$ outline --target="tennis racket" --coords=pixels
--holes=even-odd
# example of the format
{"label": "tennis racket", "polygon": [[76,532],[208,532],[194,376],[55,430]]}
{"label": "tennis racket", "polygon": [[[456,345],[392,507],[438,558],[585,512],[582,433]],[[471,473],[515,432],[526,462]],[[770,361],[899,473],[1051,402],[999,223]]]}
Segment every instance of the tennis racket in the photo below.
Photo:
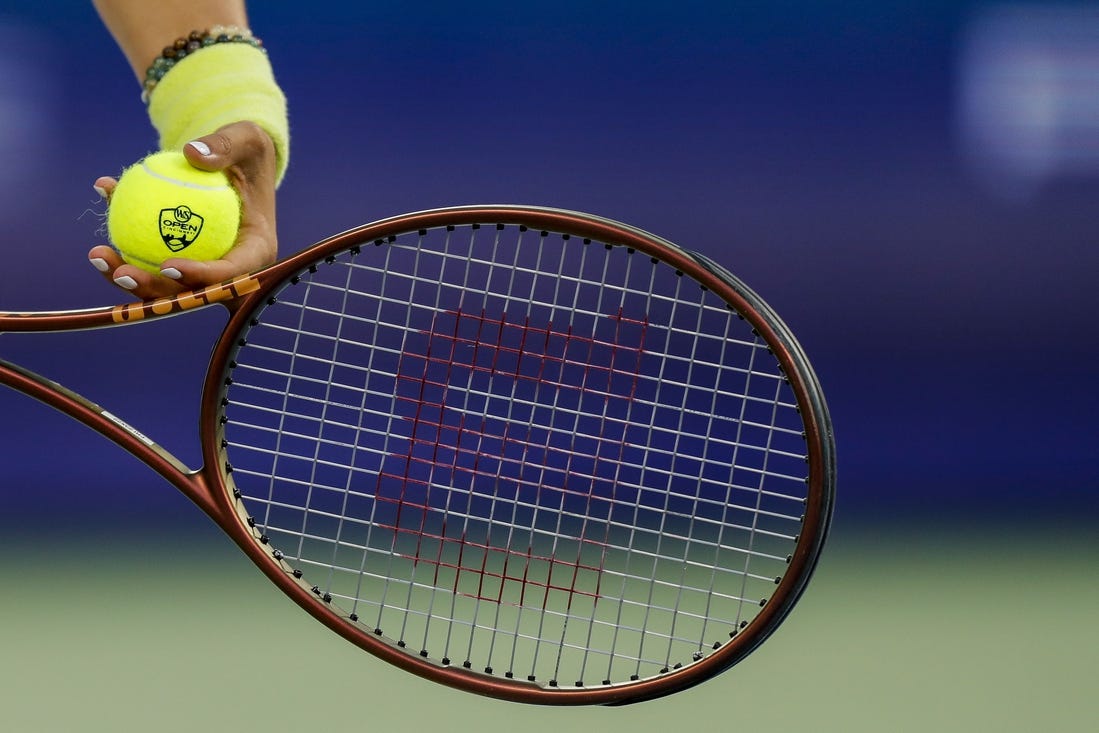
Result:
{"label": "tennis racket", "polygon": [[1,314],[0,332],[72,330],[141,323],[218,304],[231,314],[212,354],[199,409],[202,469],[192,471],[134,427],[72,391],[14,364],[0,360],[0,382],[67,413],[140,458],[198,505],[281,590],[332,631],[383,659],[418,675],[468,691],[532,704],[620,704],[659,697],[706,680],[742,659],[773,632],[795,605],[814,569],[829,526],[834,494],[834,447],[830,421],[818,381],[791,332],[759,297],[718,264],[637,229],[590,215],[541,208],[485,206],[434,210],[390,218],[339,234],[261,271],[201,290],[158,300],[80,311]]}

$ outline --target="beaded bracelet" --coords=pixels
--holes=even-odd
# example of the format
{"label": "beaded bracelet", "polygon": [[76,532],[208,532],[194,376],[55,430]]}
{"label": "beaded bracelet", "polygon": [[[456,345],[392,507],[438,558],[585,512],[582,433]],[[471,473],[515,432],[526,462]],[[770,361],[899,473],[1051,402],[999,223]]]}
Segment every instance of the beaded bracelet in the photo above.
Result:
{"label": "beaded bracelet", "polygon": [[246,43],[265,53],[262,41],[249,30],[235,26],[223,26],[217,25],[205,31],[192,31],[188,36],[179,38],[170,46],[166,47],[147,70],[141,97],[146,106],[149,102],[150,94],[164,76],[174,65],[187,56],[209,46],[222,43]]}

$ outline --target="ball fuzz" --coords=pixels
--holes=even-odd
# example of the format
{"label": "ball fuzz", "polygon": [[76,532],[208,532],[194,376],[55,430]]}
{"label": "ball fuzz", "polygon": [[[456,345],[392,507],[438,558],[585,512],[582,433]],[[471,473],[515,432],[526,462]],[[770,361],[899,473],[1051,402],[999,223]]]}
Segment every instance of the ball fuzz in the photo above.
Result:
{"label": "ball fuzz", "polygon": [[107,215],[108,234],[112,244],[127,262],[150,272],[159,273],[164,260],[175,257],[200,260],[220,259],[235,243],[241,216],[241,203],[237,193],[223,173],[202,171],[192,167],[181,152],[160,152],[151,155],[124,171],[110,199]]}

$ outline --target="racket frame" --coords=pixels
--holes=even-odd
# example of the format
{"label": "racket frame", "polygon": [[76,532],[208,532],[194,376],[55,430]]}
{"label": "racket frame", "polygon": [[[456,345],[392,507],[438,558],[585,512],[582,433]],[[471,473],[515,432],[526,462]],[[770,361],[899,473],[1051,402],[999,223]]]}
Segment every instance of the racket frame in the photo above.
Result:
{"label": "racket frame", "polygon": [[[193,471],[137,429],[82,396],[31,371],[0,359],[0,382],[78,420],[146,463],[206,513],[271,581],[313,617],[344,638],[388,662],[420,676],[466,691],[526,703],[574,705],[631,703],[659,697],[693,686],[734,665],[757,647],[779,626],[803,592],[823,547],[831,517],[835,477],[835,458],[831,424],[819,383],[794,336],[765,302],[725,269],[710,260],[639,229],[599,217],[551,208],[504,205],[439,208],[388,218],[334,235],[265,269],[217,285],[155,300],[81,310],[0,314],[0,333],[69,331],[128,325],[170,317],[218,304],[228,309],[230,317],[213,349],[203,386],[200,416],[202,468]],[[564,233],[610,245],[630,248],[661,260],[716,293],[749,322],[782,367],[799,406],[806,432],[808,475],[807,500],[797,548],[770,601],[748,626],[700,661],[649,679],[586,688],[548,687],[427,660],[356,623],[290,566],[252,523],[234,487],[222,440],[220,422],[230,360],[242,332],[283,283],[349,248],[383,246],[398,235],[414,231],[473,225],[522,225],[532,230]]]}

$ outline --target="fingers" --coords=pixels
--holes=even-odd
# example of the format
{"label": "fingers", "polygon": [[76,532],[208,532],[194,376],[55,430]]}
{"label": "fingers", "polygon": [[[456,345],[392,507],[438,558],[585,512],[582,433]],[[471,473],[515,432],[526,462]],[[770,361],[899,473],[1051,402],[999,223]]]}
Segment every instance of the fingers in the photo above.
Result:
{"label": "fingers", "polygon": [[165,261],[162,265],[161,277],[170,279],[179,289],[197,289],[228,280],[247,271],[234,262],[225,259],[201,261],[173,258]]}
{"label": "fingers", "polygon": [[108,281],[138,298],[146,300],[177,294],[187,287],[168,278],[151,273],[126,263],[115,249],[106,245],[99,245],[91,249],[88,254],[89,263]]}
{"label": "fingers", "polygon": [[97,179],[93,185],[94,190],[106,201],[109,201],[110,197],[117,185],[117,179],[105,176]]}

